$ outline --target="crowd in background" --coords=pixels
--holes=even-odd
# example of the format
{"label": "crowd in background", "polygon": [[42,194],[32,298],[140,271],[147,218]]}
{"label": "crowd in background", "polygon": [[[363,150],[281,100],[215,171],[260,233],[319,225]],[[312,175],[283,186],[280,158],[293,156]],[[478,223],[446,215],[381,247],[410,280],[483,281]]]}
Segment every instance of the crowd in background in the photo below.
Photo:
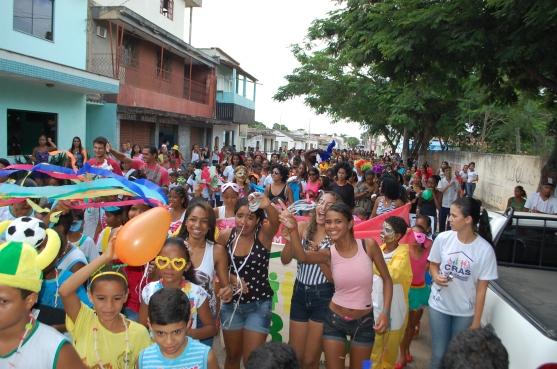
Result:
{"label": "crowd in background", "polygon": [[[318,368],[322,351],[329,369],[345,368],[345,343],[350,340],[350,368],[357,369],[371,356],[374,368],[402,368],[413,360],[410,349],[412,338],[419,334],[421,314],[428,305],[432,335],[432,368],[449,367],[441,362],[451,339],[468,328],[479,329],[487,283],[498,275],[486,213],[473,195],[480,179],[474,163],[452,169],[446,161],[436,170],[426,163],[404,162],[398,153],[378,154],[361,150],[285,150],[269,153],[252,150],[237,152],[234,147],[207,149],[195,144],[185,157],[177,145],[163,144],[160,148],[126,144],[117,149],[103,137],[96,137],[89,153],[77,136],[68,150],[61,150],[43,134],[29,159],[33,164],[50,163],[78,170],[83,167],[106,169],[131,180],[146,179],[159,186],[167,195],[171,222],[165,244],[147,268],[127,266],[114,260],[114,239],[125,223],[152,208],[149,203],[73,210],[68,203],[44,199],[20,202],[0,208],[0,221],[13,221],[22,217],[37,217],[56,232],[63,247],[42,272],[41,292],[24,284],[6,284],[24,291],[19,298],[5,288],[0,276],[0,301],[14,300],[13,332],[0,323],[0,335],[8,337],[0,346],[0,365],[5,360],[23,360],[26,340],[38,325],[51,342],[35,342],[34,350],[62,350],[60,355],[44,355],[51,368],[68,362],[77,369],[81,363],[94,368],[159,368],[174,362],[184,367],[215,368],[220,367],[211,348],[215,337],[222,331],[226,356],[224,368],[235,369],[249,362],[250,354],[266,343],[269,332],[273,291],[268,280],[270,251],[277,234],[285,241],[280,260],[285,264],[298,260],[289,324],[289,340],[301,368]],[[551,193],[555,184],[545,182],[539,192],[529,197],[518,187],[508,204],[516,209],[557,213]],[[0,179],[26,186],[63,186],[69,182],[40,173],[18,173]],[[353,225],[386,214],[379,243],[373,239],[356,240]],[[408,205],[412,222],[387,213]],[[45,208],[63,211],[57,220],[39,210]],[[469,250],[466,260],[451,255],[465,248]],[[61,338],[42,326],[49,325],[70,338]],[[114,197],[93,200],[117,202],[126,198]],[[34,305],[40,311],[37,317],[28,317]],[[9,167],[10,163],[0,158],[0,166]],[[45,241],[36,246],[43,251]],[[308,217],[299,222],[294,216]],[[302,203],[315,205],[305,209]]]}

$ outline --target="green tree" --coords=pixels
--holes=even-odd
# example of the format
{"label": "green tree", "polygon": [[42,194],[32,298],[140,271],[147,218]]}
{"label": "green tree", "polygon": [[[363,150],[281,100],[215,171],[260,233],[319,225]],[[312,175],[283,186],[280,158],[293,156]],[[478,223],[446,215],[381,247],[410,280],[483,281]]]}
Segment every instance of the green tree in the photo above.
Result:
{"label": "green tree", "polygon": [[262,129],[268,129],[268,128],[264,123],[255,121],[256,122],[250,123],[248,124],[249,128]]}
{"label": "green tree", "polygon": [[360,144],[360,140],[358,138],[354,137],[347,137],[345,142],[349,147],[353,149],[359,145]]}
{"label": "green tree", "polygon": [[[414,153],[427,149],[430,139],[453,129],[457,105],[457,98],[460,86],[456,78],[447,78],[434,74],[421,76],[417,73],[412,74],[416,76],[408,79],[406,73],[384,73],[389,71],[384,62],[375,51],[376,59],[365,60],[357,55],[367,52],[361,49],[361,45],[367,45],[361,40],[349,41],[355,31],[353,22],[360,22],[361,10],[350,9],[350,0],[347,9],[332,13],[328,18],[314,22],[308,32],[308,42],[302,46],[298,45],[292,49],[301,66],[286,77],[288,84],[280,88],[275,96],[277,100],[282,101],[298,96],[304,96],[305,103],[320,113],[327,113],[335,120],[351,120],[364,125],[371,134],[383,134],[392,149],[396,149],[401,138],[405,140],[406,146],[410,137],[415,138]],[[384,40],[385,45],[391,41]]]}
{"label": "green tree", "polygon": [[[275,97],[278,101],[304,95],[305,102],[318,112],[330,114],[335,120],[349,119],[367,126],[372,134],[383,134],[392,147],[402,138],[406,144],[411,137],[417,144],[414,149],[425,148],[432,137],[437,136],[449,142],[467,140],[475,146],[478,134],[490,149],[521,151],[524,146],[522,138],[533,138],[545,129],[546,136],[557,143],[557,121],[555,117],[555,105],[557,101],[557,69],[554,62],[557,56],[557,9],[553,0],[463,0],[441,1],[419,0],[347,0],[344,7],[313,23],[309,29],[306,42],[292,49],[301,66],[286,77],[288,83],[279,89]],[[557,144],[542,173],[557,178]],[[511,114],[529,109],[540,110],[542,102],[546,111],[532,122],[524,121],[529,115]],[[477,105],[473,119],[462,119],[471,108],[462,103],[470,99]],[[533,135],[522,133],[522,125],[532,123],[535,127]],[[470,96],[470,80],[475,92],[483,96],[479,101]],[[500,145],[505,137],[512,145]],[[510,141],[508,132],[514,132]],[[525,93],[529,97],[521,102]]]}
{"label": "green tree", "polygon": [[285,125],[277,123],[274,123],[272,129],[277,130],[283,132],[290,132],[288,128]]}

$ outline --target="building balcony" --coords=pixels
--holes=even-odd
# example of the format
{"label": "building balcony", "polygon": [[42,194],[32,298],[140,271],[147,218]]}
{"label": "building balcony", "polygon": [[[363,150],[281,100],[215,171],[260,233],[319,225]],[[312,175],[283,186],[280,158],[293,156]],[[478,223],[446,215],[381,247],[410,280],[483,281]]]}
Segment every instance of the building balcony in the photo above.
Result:
{"label": "building balcony", "polygon": [[112,54],[93,54],[88,59],[88,70],[92,72],[118,79],[120,83],[120,90],[115,102],[121,105],[134,106],[172,112],[181,114],[207,117],[212,118],[213,114],[214,99],[210,95],[214,90],[211,85],[214,79],[211,74],[192,75],[191,79],[184,76],[183,68],[177,72],[165,67],[141,64],[137,59],[123,57],[121,63],[113,63]]}
{"label": "building balcony", "polygon": [[218,90],[216,96],[216,101],[219,103],[231,104],[235,104],[244,107],[248,109],[255,110],[255,101],[243,96],[233,92],[227,92]]}
{"label": "building balcony", "polygon": [[247,108],[243,106],[231,103],[216,102],[216,119],[234,122],[234,123],[247,124],[253,123],[255,120],[255,110]]}

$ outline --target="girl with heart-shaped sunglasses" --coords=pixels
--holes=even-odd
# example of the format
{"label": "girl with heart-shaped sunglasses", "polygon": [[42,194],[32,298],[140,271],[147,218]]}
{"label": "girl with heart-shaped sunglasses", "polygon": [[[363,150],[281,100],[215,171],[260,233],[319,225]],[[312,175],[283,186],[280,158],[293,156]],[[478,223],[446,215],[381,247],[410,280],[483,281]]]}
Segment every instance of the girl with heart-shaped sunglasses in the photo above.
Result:
{"label": "girl with heart-shaped sunglasses", "polygon": [[139,314],[139,322],[148,327],[148,307],[151,296],[157,291],[163,288],[180,288],[188,297],[191,304],[191,313],[192,327],[188,332],[188,336],[198,340],[206,339],[216,335],[217,329],[209,307],[209,295],[202,287],[192,282],[193,278],[193,270],[190,255],[183,238],[172,237],[167,239],[164,245],[154,261],[155,267],[155,273],[161,279],[147,284],[141,292],[141,302]]}

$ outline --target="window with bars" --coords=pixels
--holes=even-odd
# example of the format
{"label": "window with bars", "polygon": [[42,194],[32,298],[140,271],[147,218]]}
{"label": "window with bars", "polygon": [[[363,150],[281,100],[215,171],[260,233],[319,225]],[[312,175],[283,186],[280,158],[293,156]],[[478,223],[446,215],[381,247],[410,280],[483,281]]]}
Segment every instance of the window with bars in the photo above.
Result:
{"label": "window with bars", "polygon": [[160,3],[160,13],[164,16],[171,20],[173,20],[173,16],[174,0],[161,0]]}
{"label": "window with bars", "polygon": [[122,64],[128,66],[137,67],[138,63],[138,49],[136,43],[134,39],[128,36],[124,36],[123,42],[122,55]]}

